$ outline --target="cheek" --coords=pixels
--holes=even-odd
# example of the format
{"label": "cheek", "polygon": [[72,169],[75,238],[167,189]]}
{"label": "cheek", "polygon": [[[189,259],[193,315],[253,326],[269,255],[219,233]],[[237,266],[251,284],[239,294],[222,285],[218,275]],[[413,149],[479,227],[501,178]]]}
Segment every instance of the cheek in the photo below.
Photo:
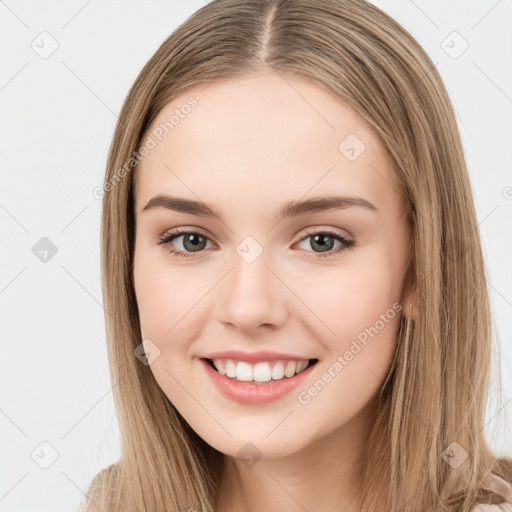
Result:
{"label": "cheek", "polygon": [[[153,251],[141,249],[135,253],[134,266],[134,283],[143,340],[149,337],[160,349],[161,360],[157,362],[168,368],[177,366],[175,354],[180,353],[185,356],[191,340],[198,338],[210,303],[207,295],[209,290],[215,282],[214,276],[201,275],[197,267],[168,265],[164,256],[155,257]],[[156,369],[159,364],[150,365]],[[183,360],[179,363],[183,366]]]}
{"label": "cheek", "polygon": [[[301,294],[307,298],[307,306],[315,314],[302,316],[302,321],[314,336],[326,355],[322,370],[337,375],[330,390],[352,389],[354,401],[372,396],[389,370],[396,347],[397,333],[401,316],[400,291],[400,276],[386,257],[368,263],[341,268],[335,273],[331,267],[323,279],[322,274],[305,284]],[[322,400],[326,399],[328,395],[324,394]]]}
{"label": "cheek", "polygon": [[163,337],[168,330],[172,327],[175,322],[176,307],[179,303],[176,282],[174,284],[173,289],[168,287],[165,278],[159,278],[154,269],[139,274],[135,279],[135,288],[142,333],[143,337],[158,338]]}
{"label": "cheek", "polygon": [[331,268],[323,274],[318,274],[312,279],[303,280],[301,296],[308,298],[304,302],[313,314],[319,327],[314,330],[318,332],[323,321],[323,330],[327,335],[322,338],[329,337],[329,330],[331,339],[347,338],[347,336],[355,336],[360,331],[378,321],[381,314],[385,314],[400,298],[400,279],[396,279],[392,270],[381,264],[354,266],[347,268],[341,268],[337,271]]}
{"label": "cheek", "polygon": [[316,287],[310,285],[308,295],[308,307],[319,316],[304,316],[302,321],[308,331],[312,332],[316,340],[322,347],[324,355],[314,380],[298,390],[297,401],[308,415],[325,418],[321,430],[327,432],[352,418],[378,391],[390,368],[396,348],[398,328],[401,316],[400,292],[392,272],[381,267],[375,266],[370,270],[366,267],[359,270],[352,266],[349,273],[340,270],[338,275],[332,275],[327,287],[321,288],[321,280],[316,280]]}
{"label": "cheek", "polygon": [[182,391],[189,381],[191,370],[188,363],[190,340],[196,339],[200,334],[200,322],[197,315],[205,314],[203,307],[205,303],[200,301],[205,292],[200,290],[197,282],[191,278],[191,274],[179,269],[175,269],[156,261],[144,265],[141,253],[139,261],[134,261],[134,283],[139,314],[142,339],[148,339],[158,347],[159,356],[151,362],[150,369],[156,381],[171,402],[182,409],[187,407],[187,397]]}
{"label": "cheek", "polygon": [[180,303],[179,298],[181,287],[179,279],[179,273],[172,274],[164,269],[161,262],[156,259],[150,250],[136,245],[134,260],[134,285],[141,327],[142,338],[150,338],[162,349],[162,340],[172,332],[172,328],[176,321],[177,309]]}

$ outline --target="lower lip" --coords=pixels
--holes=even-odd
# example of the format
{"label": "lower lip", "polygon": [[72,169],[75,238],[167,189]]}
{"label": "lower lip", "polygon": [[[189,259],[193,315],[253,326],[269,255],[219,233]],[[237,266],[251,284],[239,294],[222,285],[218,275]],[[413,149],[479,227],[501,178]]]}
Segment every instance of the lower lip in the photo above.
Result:
{"label": "lower lip", "polygon": [[262,404],[271,402],[290,392],[299,386],[306,379],[313,369],[316,363],[310,366],[295,376],[275,381],[271,381],[261,384],[253,384],[249,382],[235,381],[221,374],[212,368],[205,359],[201,359],[201,362],[209,376],[217,388],[227,397],[236,402],[247,404]]}

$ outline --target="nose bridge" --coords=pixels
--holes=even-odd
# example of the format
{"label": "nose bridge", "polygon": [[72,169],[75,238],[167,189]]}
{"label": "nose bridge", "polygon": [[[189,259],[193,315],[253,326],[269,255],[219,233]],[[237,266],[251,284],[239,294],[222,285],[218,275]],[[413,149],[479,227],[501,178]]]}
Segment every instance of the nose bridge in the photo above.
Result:
{"label": "nose bridge", "polygon": [[221,321],[234,325],[241,329],[252,330],[263,324],[275,326],[283,322],[286,316],[286,297],[285,288],[270,269],[272,265],[268,257],[270,253],[254,240],[247,237],[236,249],[233,268],[227,277],[219,304]]}

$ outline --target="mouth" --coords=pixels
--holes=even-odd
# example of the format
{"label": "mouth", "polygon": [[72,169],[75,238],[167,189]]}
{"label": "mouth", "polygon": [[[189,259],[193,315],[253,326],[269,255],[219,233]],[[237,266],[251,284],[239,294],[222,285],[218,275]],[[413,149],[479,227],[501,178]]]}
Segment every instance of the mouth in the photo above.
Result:
{"label": "mouth", "polygon": [[256,363],[253,367],[245,361],[236,361],[232,359],[220,359],[200,358],[201,365],[210,381],[224,396],[235,402],[248,405],[263,405],[285,397],[309,379],[319,359],[300,359],[295,360],[283,359]]}
{"label": "mouth", "polygon": [[257,384],[263,384],[267,382],[276,382],[282,380],[286,380],[305,371],[311,367],[318,363],[319,359],[309,359],[306,366],[298,371],[296,370],[293,375],[282,375],[281,377],[262,380],[260,381],[250,379],[252,378],[244,379],[239,379],[235,376],[227,376],[225,368],[221,373],[214,363],[213,359],[206,358],[202,358],[213,370],[219,374],[224,376],[234,381],[245,382]]}

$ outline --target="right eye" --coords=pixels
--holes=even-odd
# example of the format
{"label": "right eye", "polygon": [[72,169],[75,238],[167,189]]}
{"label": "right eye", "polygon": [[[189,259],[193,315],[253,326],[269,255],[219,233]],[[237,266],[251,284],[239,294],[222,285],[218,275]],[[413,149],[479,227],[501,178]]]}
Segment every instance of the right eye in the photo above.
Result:
{"label": "right eye", "polygon": [[[170,254],[179,257],[192,257],[194,253],[199,253],[204,249],[207,241],[211,241],[207,237],[193,230],[188,230],[178,229],[159,237],[159,245],[166,246]],[[183,238],[181,242],[183,249],[176,250],[173,246],[173,243],[177,240]]]}

